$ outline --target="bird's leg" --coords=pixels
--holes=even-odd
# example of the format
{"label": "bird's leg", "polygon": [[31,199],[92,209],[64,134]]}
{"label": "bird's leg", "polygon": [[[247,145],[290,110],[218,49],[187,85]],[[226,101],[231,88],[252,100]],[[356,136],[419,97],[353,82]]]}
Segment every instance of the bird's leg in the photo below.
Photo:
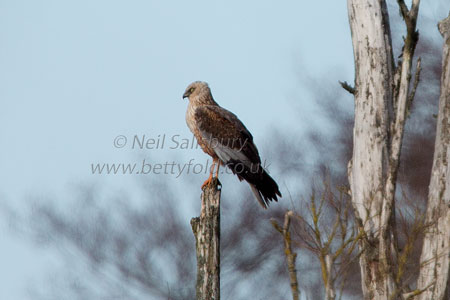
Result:
{"label": "bird's leg", "polygon": [[202,184],[201,189],[203,189],[203,188],[211,183],[213,176],[214,169],[216,161],[216,159],[213,159],[213,161],[212,165],[210,169],[210,174],[207,180]]}
{"label": "bird's leg", "polygon": [[220,167],[220,162],[217,163],[217,168],[215,176],[218,180],[219,169]]}

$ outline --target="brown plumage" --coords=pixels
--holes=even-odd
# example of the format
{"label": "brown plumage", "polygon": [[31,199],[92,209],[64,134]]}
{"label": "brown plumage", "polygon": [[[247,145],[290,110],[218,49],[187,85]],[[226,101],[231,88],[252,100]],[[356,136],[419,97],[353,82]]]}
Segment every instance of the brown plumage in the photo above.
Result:
{"label": "brown plumage", "polygon": [[190,84],[185,91],[183,98],[189,98],[189,102],[186,114],[186,121],[188,126],[196,138],[203,151],[213,158],[213,164],[210,171],[210,176],[205,182],[202,187],[210,183],[212,178],[215,164],[217,164],[216,178],[218,175],[220,164],[226,166],[231,169],[233,173],[237,175],[240,181],[244,180],[248,182],[258,202],[266,209],[270,200],[278,201],[277,196],[282,196],[276,183],[261,166],[261,160],[257,149],[253,142],[253,138],[251,134],[243,124],[234,114],[218,105],[213,98],[208,83],[197,81]]}

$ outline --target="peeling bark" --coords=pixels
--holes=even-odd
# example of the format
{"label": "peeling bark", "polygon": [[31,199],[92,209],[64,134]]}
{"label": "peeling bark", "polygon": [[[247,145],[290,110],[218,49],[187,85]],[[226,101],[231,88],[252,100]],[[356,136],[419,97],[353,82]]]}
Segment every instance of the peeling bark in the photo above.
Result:
{"label": "peeling bark", "polygon": [[439,24],[439,29],[444,38],[443,57],[442,62],[443,66],[441,80],[441,96],[440,96],[434,157],[429,190],[427,213],[427,222],[431,225],[425,234],[421,257],[421,267],[418,282],[418,299],[429,299],[442,300],[449,299],[450,295],[449,287],[450,247],[450,133],[450,15]]}
{"label": "peeling bark", "polygon": [[214,178],[212,183],[206,186],[203,191],[201,198],[201,210],[200,217],[192,218],[191,225],[196,241],[197,274],[196,295],[197,300],[220,300],[220,194],[220,183],[217,178]]}

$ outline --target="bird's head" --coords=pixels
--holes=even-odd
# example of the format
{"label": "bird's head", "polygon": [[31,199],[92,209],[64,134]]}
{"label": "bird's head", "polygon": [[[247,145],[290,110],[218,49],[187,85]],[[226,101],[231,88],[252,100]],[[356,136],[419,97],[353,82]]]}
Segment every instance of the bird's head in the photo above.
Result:
{"label": "bird's head", "polygon": [[210,89],[207,83],[205,82],[200,81],[196,81],[192,83],[191,83],[186,89],[183,95],[183,99],[187,98],[191,101],[202,102],[209,99],[206,98],[212,98]]}

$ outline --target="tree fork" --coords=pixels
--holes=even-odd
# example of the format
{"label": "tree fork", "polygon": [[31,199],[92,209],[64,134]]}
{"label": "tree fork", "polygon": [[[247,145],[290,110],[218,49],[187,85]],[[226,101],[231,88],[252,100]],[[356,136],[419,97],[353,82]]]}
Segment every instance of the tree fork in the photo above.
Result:
{"label": "tree fork", "polygon": [[212,182],[204,187],[201,197],[201,209],[200,216],[191,219],[191,226],[195,237],[196,243],[197,273],[196,294],[196,300],[220,300],[220,208],[221,184],[217,178],[213,178]]}

